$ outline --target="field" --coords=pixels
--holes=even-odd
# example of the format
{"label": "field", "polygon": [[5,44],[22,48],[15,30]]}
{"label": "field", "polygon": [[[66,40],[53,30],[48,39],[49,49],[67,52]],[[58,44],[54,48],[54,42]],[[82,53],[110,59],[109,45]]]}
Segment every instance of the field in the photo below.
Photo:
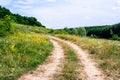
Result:
{"label": "field", "polygon": [[[27,26],[19,24],[13,23],[12,26],[14,26],[14,31],[13,33],[3,37],[0,37],[0,80],[15,80],[19,78],[22,75],[26,73],[35,69],[45,61],[49,55],[49,53],[53,50],[53,46],[49,39],[46,35],[47,34],[50,32],[50,29],[47,29],[39,27],[31,26]],[[55,35],[58,37],[63,39],[68,40],[74,43],[80,47],[84,50],[88,52],[96,63],[98,63],[100,70],[101,68],[106,77],[106,80],[118,80],[120,77],[120,42],[118,41],[109,40],[103,39],[91,38],[87,37],[83,37],[72,35],[64,35],[60,34],[62,35]],[[55,78],[56,79],[69,80],[67,79],[74,80],[79,78],[82,79],[86,79],[86,74],[82,73],[83,68],[84,68],[78,58],[79,58],[76,54],[76,52],[69,46],[71,45],[67,45],[59,41],[56,41],[61,44],[64,51],[64,55],[65,57],[64,62],[62,65],[64,66],[61,72],[58,73]],[[82,71],[77,71],[80,70]]]}
{"label": "field", "polygon": [[27,26],[20,25],[18,24],[13,24],[16,26],[15,31],[15,33],[11,35],[5,37],[1,37],[0,40],[0,80],[16,80],[16,78],[17,78],[21,75],[27,72],[28,71],[35,69],[38,65],[38,64],[42,64],[45,60],[51,51],[52,49],[52,44],[51,44],[46,36],[42,34],[37,34],[32,32],[31,34],[31,32],[27,27]]}
{"label": "field", "polygon": [[110,80],[118,80],[120,77],[120,42],[118,41],[107,40],[101,39],[90,38],[86,37],[82,37],[71,35],[56,35],[56,36],[66,40],[69,40],[73,42],[78,45],[85,50],[87,50],[98,63],[100,68],[104,71],[104,74],[108,77],[109,77]]}

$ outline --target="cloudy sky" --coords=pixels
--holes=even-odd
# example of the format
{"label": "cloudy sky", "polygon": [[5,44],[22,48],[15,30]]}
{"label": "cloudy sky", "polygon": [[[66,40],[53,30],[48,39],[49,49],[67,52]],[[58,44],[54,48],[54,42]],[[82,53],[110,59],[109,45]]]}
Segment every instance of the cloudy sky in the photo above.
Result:
{"label": "cloudy sky", "polygon": [[41,23],[49,28],[56,28],[73,27],[85,26],[96,25],[101,25],[110,24],[119,23],[120,21],[120,0],[0,0],[0,5],[1,5],[9,9],[14,13],[18,13],[24,16],[33,16],[37,18]]}

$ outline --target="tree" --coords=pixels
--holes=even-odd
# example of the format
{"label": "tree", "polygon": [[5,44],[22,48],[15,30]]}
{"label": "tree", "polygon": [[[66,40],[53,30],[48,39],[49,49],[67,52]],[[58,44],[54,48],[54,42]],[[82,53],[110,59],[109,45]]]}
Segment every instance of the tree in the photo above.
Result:
{"label": "tree", "polygon": [[0,22],[0,36],[4,36],[8,35],[8,34],[13,32],[13,29],[11,25],[11,19],[9,15],[6,15],[3,20],[3,21]]}
{"label": "tree", "polygon": [[81,28],[77,28],[77,35],[82,36],[86,36],[86,29],[83,27],[79,27]]}
{"label": "tree", "polygon": [[11,32],[12,28],[11,23],[11,19],[9,15],[6,15],[4,18],[4,22],[8,32]]}
{"label": "tree", "polygon": [[75,27],[72,31],[73,34],[78,35],[78,29],[76,28]]}
{"label": "tree", "polygon": [[112,37],[113,40],[118,40],[119,38],[117,34],[113,34]]}

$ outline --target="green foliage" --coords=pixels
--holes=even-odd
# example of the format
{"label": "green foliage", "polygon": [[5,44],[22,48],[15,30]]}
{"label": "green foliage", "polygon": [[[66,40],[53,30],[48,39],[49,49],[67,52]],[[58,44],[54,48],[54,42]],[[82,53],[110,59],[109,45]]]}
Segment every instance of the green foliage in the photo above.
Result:
{"label": "green foliage", "polygon": [[53,34],[68,34],[68,32],[64,30],[55,30],[54,29]]}
{"label": "green foliage", "polygon": [[12,23],[12,25],[14,28],[14,33],[20,32],[25,33],[32,32],[37,33],[48,34],[50,31],[51,30],[43,27],[32,26],[24,25],[20,24]]}
{"label": "green foliage", "polygon": [[86,36],[86,29],[83,27],[79,27],[81,28],[77,28],[77,33],[78,31],[77,35],[82,36]]}
{"label": "green foliage", "polygon": [[78,28],[64,28],[64,30],[70,34],[72,34],[82,36],[86,36],[87,34],[85,27],[80,27]]}
{"label": "green foliage", "polygon": [[78,35],[78,31],[77,28],[75,28],[72,30],[72,34]]}
{"label": "green foliage", "polygon": [[98,36],[96,37],[104,38],[108,38],[106,39],[112,38],[114,34],[118,34],[116,35],[120,36],[120,23],[112,25],[99,26],[96,26],[86,27],[87,32],[87,36],[90,36],[92,34]]}
{"label": "green foliage", "polygon": [[50,31],[51,30],[43,27],[37,27],[35,26],[28,29],[33,32],[38,33],[48,34]]}
{"label": "green foliage", "polygon": [[113,40],[118,40],[119,38],[117,34],[113,34],[112,37]]}
{"label": "green foliage", "polygon": [[11,12],[7,9],[5,7],[1,7],[0,5],[0,21],[2,19],[7,15],[11,15]]}
{"label": "green foliage", "polygon": [[4,36],[8,34],[6,27],[4,23],[5,22],[0,22],[0,36]]}
{"label": "green foliage", "polygon": [[29,25],[33,26],[46,27],[44,26],[38,21],[37,20],[35,17],[32,17],[22,16],[18,14],[12,14],[12,17],[15,22],[21,24]]}
{"label": "green foliage", "polygon": [[11,20],[10,16],[6,15],[3,20],[3,21],[0,22],[0,36],[5,36],[9,34],[9,33],[13,33],[13,28],[11,24]]}

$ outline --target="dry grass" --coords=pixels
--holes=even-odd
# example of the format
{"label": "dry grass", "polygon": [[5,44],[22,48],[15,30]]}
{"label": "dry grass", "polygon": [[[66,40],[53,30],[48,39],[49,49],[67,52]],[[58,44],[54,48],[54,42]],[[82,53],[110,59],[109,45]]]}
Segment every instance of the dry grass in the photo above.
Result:
{"label": "dry grass", "polygon": [[101,39],[97,39],[85,37],[81,37],[69,35],[56,35],[59,37],[63,39],[69,40],[75,43],[81,47],[82,48],[89,51],[89,52],[96,61],[98,62],[99,66],[110,80],[119,80],[120,78],[120,42],[116,41],[107,40]]}

